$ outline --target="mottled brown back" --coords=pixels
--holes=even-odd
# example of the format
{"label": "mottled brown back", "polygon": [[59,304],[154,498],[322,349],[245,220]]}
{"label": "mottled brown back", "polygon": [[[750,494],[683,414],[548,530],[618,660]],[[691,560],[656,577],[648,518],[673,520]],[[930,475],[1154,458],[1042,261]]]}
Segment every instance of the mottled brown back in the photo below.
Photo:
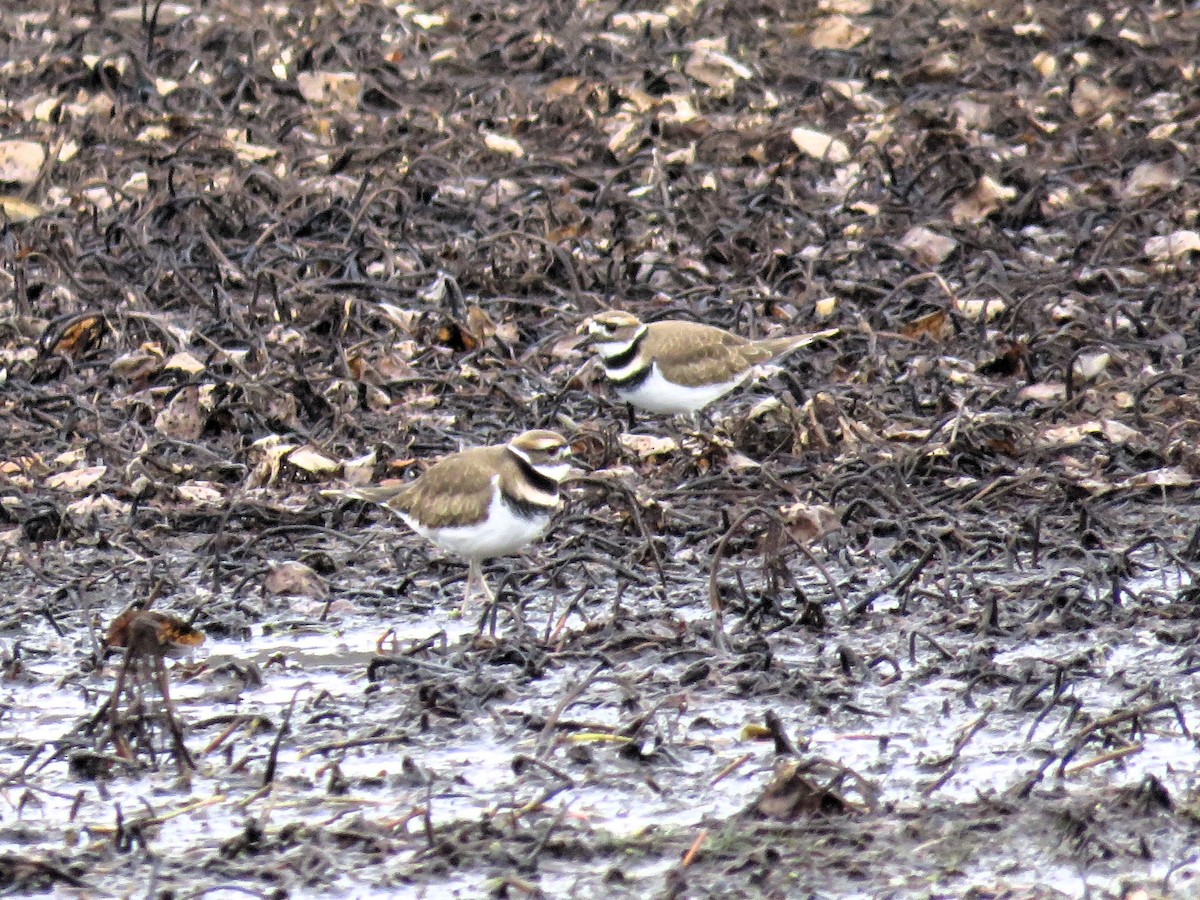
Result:
{"label": "mottled brown back", "polygon": [[488,446],[465,450],[451,455],[436,463],[417,479],[402,486],[358,489],[354,492],[356,496],[383,504],[396,511],[408,514],[428,528],[454,527],[475,524],[483,518],[494,493],[491,479],[497,467],[517,466],[505,446]]}
{"label": "mottled brown back", "polygon": [[709,325],[684,321],[662,321],[650,324],[640,347],[640,352],[658,362],[660,371],[673,382],[687,386],[696,386],[726,382],[739,376],[755,363],[770,359],[772,353],[757,349],[755,344],[740,336]]}

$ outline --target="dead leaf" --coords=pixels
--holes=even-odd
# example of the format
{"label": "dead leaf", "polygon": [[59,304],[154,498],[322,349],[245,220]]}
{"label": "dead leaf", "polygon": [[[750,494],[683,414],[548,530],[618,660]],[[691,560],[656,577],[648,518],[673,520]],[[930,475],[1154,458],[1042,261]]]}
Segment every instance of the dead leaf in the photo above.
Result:
{"label": "dead leaf", "polygon": [[1155,236],[1150,238],[1145,242],[1144,251],[1146,255],[1159,262],[1186,257],[1191,253],[1200,250],[1200,233],[1194,230],[1178,230],[1167,235]]}
{"label": "dead leaf", "polygon": [[1098,434],[1103,430],[1100,423],[1094,420],[1078,424],[1058,426],[1045,429],[1038,434],[1036,440],[1037,444],[1044,447],[1058,447],[1062,448],[1074,446],[1083,442],[1088,436]]}
{"label": "dead leaf", "polygon": [[291,465],[311,474],[323,477],[335,475],[341,470],[340,462],[322,454],[310,445],[304,445],[287,454],[286,461]]}
{"label": "dead leaf", "polygon": [[42,457],[36,453],[0,461],[0,475],[11,476],[23,473],[28,474],[40,475],[49,470]]}
{"label": "dead leaf", "polygon": [[807,504],[798,502],[781,507],[780,511],[788,525],[789,530],[794,537],[803,543],[810,543],[831,532],[840,528],[840,518],[832,508],[823,504]]}
{"label": "dead leaf", "polygon": [[1120,91],[1107,85],[1103,85],[1087,76],[1076,79],[1070,98],[1070,104],[1073,114],[1082,119],[1094,119],[1109,111],[1121,101],[1122,95]]}
{"label": "dead leaf", "polygon": [[45,210],[36,204],[14,196],[0,196],[0,215],[10,223],[17,223],[30,221],[44,214]]}
{"label": "dead leaf", "polygon": [[1031,60],[1031,64],[1036,71],[1044,78],[1049,78],[1057,72],[1058,68],[1058,60],[1052,55],[1044,51],[1036,54]]}
{"label": "dead leaf", "polygon": [[266,593],[273,595],[301,596],[316,599],[326,599],[329,595],[329,590],[324,581],[318,573],[306,564],[296,561],[289,561],[272,566],[265,578],[263,588]]}
{"label": "dead leaf", "polygon": [[207,415],[202,412],[200,398],[200,388],[195,385],[184,385],[174,396],[165,408],[159,412],[154,421],[154,427],[160,433],[177,440],[196,440],[202,435],[207,421]]}
{"label": "dead leaf", "polygon": [[357,106],[362,90],[359,78],[354,72],[340,72],[322,72],[300,73],[296,76],[297,86],[302,97],[311,104],[342,106]]}
{"label": "dead leaf", "polygon": [[152,124],[142,129],[136,136],[135,140],[140,143],[158,143],[167,141],[172,137],[173,132],[170,128],[163,124]]}
{"label": "dead leaf", "polygon": [[578,355],[578,349],[581,344],[588,340],[588,336],[571,333],[568,333],[556,341],[550,348],[550,354],[553,359],[564,359]]}
{"label": "dead leaf", "polygon": [[961,96],[956,98],[951,102],[950,107],[957,130],[961,133],[969,135],[975,132],[991,129],[993,119],[993,108],[991,104],[973,99],[967,96]]}
{"label": "dead leaf", "polygon": [[925,76],[934,79],[948,79],[957,77],[961,74],[963,67],[962,60],[959,54],[948,50],[942,50],[922,59],[919,69]]}
{"label": "dead leaf", "polygon": [[79,522],[95,518],[108,519],[121,518],[129,515],[132,507],[130,503],[121,501],[108,494],[100,494],[95,496],[85,497],[68,504],[65,509],[66,514],[75,521]]}
{"label": "dead leaf", "polygon": [[963,300],[955,297],[954,304],[956,310],[962,314],[964,318],[973,321],[985,320],[990,322],[1007,309],[1007,303],[999,298],[990,298],[985,300],[977,299]]}
{"label": "dead leaf", "polygon": [[46,149],[38,142],[22,140],[0,141],[0,182],[5,182],[26,185],[35,181],[46,159]]}
{"label": "dead leaf", "polygon": [[631,13],[616,13],[611,18],[612,27],[621,30],[640,33],[648,30],[653,32],[662,31],[670,25],[671,17],[665,13],[647,10],[639,10]]}
{"label": "dead leaf", "polygon": [[573,76],[569,76],[553,80],[544,88],[545,96],[548,101],[552,101],[576,96],[587,83],[581,78]]}
{"label": "dead leaf", "polygon": [[87,490],[104,476],[107,471],[107,466],[98,465],[57,473],[49,476],[45,482],[46,486],[51,489],[77,493]]}
{"label": "dead leaf", "polygon": [[372,480],[377,461],[377,453],[373,450],[365,454],[346,461],[342,468],[342,478],[348,485],[357,486],[369,484]]}
{"label": "dead leaf", "polygon": [[909,427],[896,423],[886,427],[883,432],[883,436],[887,439],[902,442],[923,442],[929,440],[933,430],[929,428],[919,428]]}
{"label": "dead leaf", "polygon": [[1174,161],[1166,162],[1143,162],[1134,168],[1127,178],[1122,188],[1122,194],[1127,198],[1136,198],[1162,190],[1172,188],[1179,183],[1179,174],[1178,167]]}
{"label": "dead leaf", "polygon": [[727,467],[734,471],[743,471],[760,468],[762,464],[735,450],[728,452],[725,459],[725,463]]}
{"label": "dead leaf", "polygon": [[[427,31],[440,27],[445,26],[448,20],[446,15],[442,13],[429,13],[415,12],[411,17],[413,22],[420,28]],[[402,4],[400,8],[405,8]]]}
{"label": "dead leaf", "polygon": [[189,375],[196,375],[204,371],[206,366],[189,352],[182,351],[174,354],[164,363],[163,368],[167,370],[175,370],[183,372]]}
{"label": "dead leaf", "polygon": [[387,302],[380,302],[375,305],[375,309],[382,314],[389,323],[408,334],[413,334],[414,327],[422,313],[419,309],[403,308]]}
{"label": "dead leaf", "polygon": [[73,450],[68,450],[62,451],[59,455],[54,457],[54,464],[62,469],[71,469],[78,466],[88,454],[88,449],[78,446]]}
{"label": "dead leaf", "polygon": [[809,156],[821,160],[827,160],[835,164],[845,162],[850,159],[850,151],[845,143],[817,130],[799,126],[792,129],[790,133],[791,141],[803,152]]}
{"label": "dead leaf", "polygon": [[513,138],[491,132],[484,132],[484,144],[492,151],[518,159],[522,158],[526,155],[523,147],[520,142]]}
{"label": "dead leaf", "polygon": [[280,466],[284,457],[298,446],[287,442],[279,434],[271,434],[257,440],[250,445],[249,452],[250,458],[259,457],[247,480],[247,487],[255,488],[274,483],[278,479]]}
{"label": "dead leaf", "polygon": [[368,409],[377,412],[384,412],[390,409],[393,401],[390,394],[381,388],[373,385],[364,385],[365,403]]}
{"label": "dead leaf", "polygon": [[1066,447],[1078,445],[1091,436],[1100,436],[1113,445],[1122,445],[1141,438],[1141,433],[1115,420],[1092,420],[1072,425],[1057,426],[1045,429],[1037,435],[1036,442],[1039,446]]}
{"label": "dead leaf", "polygon": [[821,12],[830,13],[839,13],[847,15],[866,15],[874,9],[874,0],[819,0],[817,7]]}
{"label": "dead leaf", "polygon": [[918,318],[902,328],[901,333],[905,336],[917,340],[927,337],[935,341],[943,341],[953,333],[952,323],[948,314],[941,309]]}
{"label": "dead leaf", "polygon": [[1102,421],[1101,425],[1105,437],[1110,443],[1120,445],[1142,437],[1140,432],[1115,420],[1109,419]]}
{"label": "dead leaf", "polygon": [[495,336],[497,332],[496,325],[488,313],[477,305],[470,305],[466,311],[466,328],[477,345],[482,345]]}
{"label": "dead leaf", "polygon": [[156,344],[152,345],[144,344],[141,348],[128,352],[117,357],[110,365],[110,372],[115,376],[135,381],[148,378],[160,370],[163,360],[163,352],[161,347]]}
{"label": "dead leaf", "polygon": [[230,147],[241,162],[251,163],[258,162],[274,158],[279,152],[278,148],[251,143],[247,139],[247,132],[243,129],[227,129],[224,136]]}
{"label": "dead leaf", "polygon": [[1190,487],[1196,483],[1196,477],[1181,467],[1165,467],[1133,476],[1119,483],[1117,487],[1129,489],[1138,489]]}
{"label": "dead leaf", "polygon": [[846,812],[851,806],[847,799],[834,788],[827,777],[818,778],[808,771],[808,764],[802,761],[788,759],[777,764],[774,776],[751,807],[758,816],[789,821],[804,816],[827,815]]}
{"label": "dead leaf", "polygon": [[79,447],[59,454],[53,459],[54,465],[60,468],[71,468],[76,466],[84,461],[87,452],[85,447]]}
{"label": "dead leaf", "polygon": [[918,262],[927,267],[931,268],[941,264],[957,247],[959,242],[922,226],[914,226],[908,230],[898,243],[900,247],[911,252]]}
{"label": "dead leaf", "polygon": [[44,335],[42,339],[50,341],[46,348],[48,353],[78,358],[98,344],[107,326],[102,315],[86,315],[68,323],[58,335]]}
{"label": "dead leaf", "polygon": [[1016,189],[1003,185],[986,175],[981,177],[971,194],[954,205],[950,213],[952,221],[956,224],[978,224],[1017,196]]}
{"label": "dead leaf", "polygon": [[1094,379],[1104,372],[1112,358],[1110,353],[1101,351],[1081,353],[1075,360],[1073,366],[1073,372],[1077,377],[1087,380]]}
{"label": "dead leaf", "polygon": [[856,22],[847,16],[838,14],[828,16],[818,20],[809,34],[809,44],[815,49],[847,50],[860,44],[870,36],[871,29]]}
{"label": "dead leaf", "polygon": [[619,434],[618,440],[621,447],[636,454],[641,460],[670,453],[680,448],[677,441],[672,438],[626,433]]}
{"label": "dead leaf", "polygon": [[363,382],[369,385],[378,386],[414,377],[418,371],[399,353],[388,353],[370,361],[354,352],[347,356],[347,366],[355,380]]}
{"label": "dead leaf", "polygon": [[205,634],[177,616],[162,612],[131,605],[114,619],[107,630],[104,642],[105,648],[123,648],[132,646],[137,653],[175,656],[185,649],[202,645],[206,638]]}
{"label": "dead leaf", "polygon": [[[175,24],[183,18],[193,13],[193,8],[189,5],[177,3],[164,2],[156,5],[154,12],[154,19],[157,24],[164,27]],[[132,23],[141,23],[145,21],[146,9],[143,4],[136,3],[129,6],[114,8],[108,12],[107,16],[115,22]],[[93,67],[99,62],[97,60],[89,64]]]}
{"label": "dead leaf", "polygon": [[175,495],[181,501],[198,506],[223,506],[226,502],[225,494],[217,483],[200,480],[190,480],[177,485],[175,489]]}
{"label": "dead leaf", "polygon": [[1064,399],[1066,395],[1066,387],[1064,382],[1043,382],[1025,386],[1018,393],[1018,400],[1032,400],[1049,403]]}
{"label": "dead leaf", "polygon": [[692,53],[684,66],[684,73],[721,94],[732,92],[738,81],[753,77],[753,71],[726,54],[727,42],[725,38],[696,40],[688,46]]}

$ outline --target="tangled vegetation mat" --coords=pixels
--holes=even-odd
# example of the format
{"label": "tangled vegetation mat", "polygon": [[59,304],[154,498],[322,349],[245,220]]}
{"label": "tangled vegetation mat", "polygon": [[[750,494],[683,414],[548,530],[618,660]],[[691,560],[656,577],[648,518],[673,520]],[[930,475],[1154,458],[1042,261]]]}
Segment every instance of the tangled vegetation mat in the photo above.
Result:
{"label": "tangled vegetation mat", "polygon": [[[0,889],[62,896],[965,897],[1196,896],[1200,837],[1196,738],[1200,448],[1197,148],[1200,12],[1194,3],[782,2],[290,2],[49,0],[0,10],[0,209],[0,649]],[[546,539],[486,569],[500,600],[490,615],[456,615],[466,570],[377,509],[328,495],[331,487],[414,476],[431,458],[533,427],[560,429],[590,468]],[[632,415],[614,401],[575,332],[583,318],[606,307],[705,321],[749,336],[841,329],[716,405],[699,423]]]}

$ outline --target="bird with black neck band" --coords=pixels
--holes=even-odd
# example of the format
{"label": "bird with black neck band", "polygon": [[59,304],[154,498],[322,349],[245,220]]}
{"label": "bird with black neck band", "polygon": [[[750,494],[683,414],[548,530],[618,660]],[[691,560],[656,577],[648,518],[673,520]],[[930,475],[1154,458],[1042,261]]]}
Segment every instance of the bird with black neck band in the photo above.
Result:
{"label": "bird with black neck band", "polygon": [[662,320],[646,323],[628,311],[610,310],[593,315],[580,326],[617,395],[632,406],[650,413],[673,415],[697,413],[743,384],[759,366],[776,362],[794,351],[839,334],[838,328],[812,333],[752,340],[714,326],[685,320]]}
{"label": "bird with black neck band", "polygon": [[361,487],[333,493],[380,504],[398,515],[415,533],[468,562],[468,576],[461,607],[465,612],[476,588],[489,603],[495,599],[482,574],[482,561],[516,553],[544,534],[562,503],[560,484],[577,469],[571,462],[571,448],[566,439],[554,431],[532,430],[520,433],[506,443],[466,449],[443,457],[416,479],[396,486]]}

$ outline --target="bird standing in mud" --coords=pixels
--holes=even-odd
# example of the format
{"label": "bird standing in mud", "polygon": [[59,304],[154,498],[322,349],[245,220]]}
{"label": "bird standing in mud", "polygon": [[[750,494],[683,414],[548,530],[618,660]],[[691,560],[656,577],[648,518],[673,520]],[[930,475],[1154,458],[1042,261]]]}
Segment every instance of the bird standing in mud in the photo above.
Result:
{"label": "bird standing in mud", "polygon": [[664,414],[696,413],[742,384],[760,364],[770,363],[817,340],[837,335],[838,328],[815,333],[757,340],[750,340],[711,325],[679,320],[667,320],[645,323],[627,311],[605,311],[586,320],[583,326],[607,376],[621,399],[645,411]]}
{"label": "bird standing in mud", "polygon": [[562,436],[549,430],[530,430],[517,435],[506,444],[466,449],[443,458],[416,479],[401,485],[347,490],[343,495],[378,503],[397,513],[411,529],[447,551],[468,560],[469,570],[463,600],[465,610],[476,584],[489,602],[495,599],[482,575],[482,560],[515,553],[543,534],[561,503],[560,484],[572,471],[570,446]]}

